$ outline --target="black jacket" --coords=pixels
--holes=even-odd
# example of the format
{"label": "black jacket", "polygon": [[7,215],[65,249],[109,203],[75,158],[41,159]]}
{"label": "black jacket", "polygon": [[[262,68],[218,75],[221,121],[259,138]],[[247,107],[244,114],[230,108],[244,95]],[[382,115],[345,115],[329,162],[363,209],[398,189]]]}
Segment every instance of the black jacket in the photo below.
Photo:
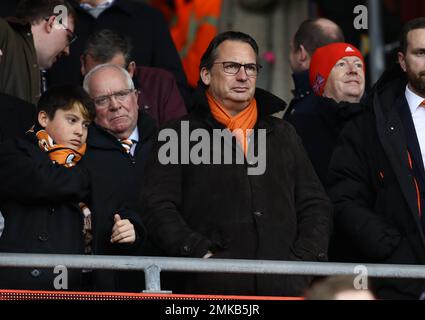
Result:
{"label": "black jacket", "polygon": [[[398,67],[385,73],[375,87],[368,101],[368,110],[348,124],[341,135],[330,164],[330,176],[331,186],[329,192],[335,206],[335,230],[343,240],[346,250],[340,253],[340,260],[358,262],[408,264],[425,264],[425,243],[422,223],[419,218],[419,210],[418,203],[423,203],[423,176],[418,168],[423,168],[423,164],[415,161],[420,156],[412,145],[417,144],[416,135],[411,135],[413,124],[404,92],[407,84],[405,76]],[[406,298],[417,299],[423,289],[424,280],[394,280],[382,279],[375,282],[378,297],[389,298]],[[408,150],[413,160],[412,167],[409,163]],[[410,121],[404,121],[410,117]]]}
{"label": "black jacket", "polygon": [[315,170],[324,186],[328,185],[328,168],[331,157],[339,135],[345,124],[357,114],[361,112],[364,108],[360,103],[356,103],[342,102],[338,103],[332,99],[321,97],[316,97],[311,108],[310,112],[300,113],[293,114],[289,121],[295,128],[301,139]]}
{"label": "black jacket", "polygon": [[[175,164],[161,165],[158,154],[164,151],[164,142],[156,142],[146,168],[146,179],[142,200],[142,217],[149,234],[155,243],[170,256],[203,257],[210,249],[214,254],[213,258],[241,258],[248,259],[325,261],[328,242],[331,206],[292,126],[282,120],[268,116],[270,109],[283,104],[282,100],[257,88],[256,95],[259,117],[255,128],[266,130],[266,171],[260,175],[247,175],[249,165],[245,159],[242,164],[189,164]],[[307,280],[296,277],[226,274],[192,274],[187,276],[184,291],[194,293],[282,295],[300,294],[307,284]],[[197,129],[206,129],[212,138],[212,129],[225,129],[212,116],[204,93],[200,89],[195,96],[195,109],[190,115],[170,124],[180,138],[185,136],[180,127],[188,124],[190,133]],[[170,142],[178,149],[180,158],[184,149]],[[255,132],[255,145],[258,146],[258,132]],[[212,154],[205,155],[212,162]],[[196,145],[195,141],[191,141],[190,148]],[[183,146],[189,141],[181,141]],[[233,141],[233,152],[236,148]]]}
{"label": "black jacket", "polygon": [[[0,210],[5,219],[5,227],[0,240],[0,252],[31,253],[80,254],[84,253],[82,232],[83,224],[83,216],[77,203],[87,201],[90,186],[88,173],[83,166],[83,159],[76,167],[68,168],[53,164],[47,153],[42,151],[33,139],[18,139],[8,141],[0,145]],[[0,288],[55,290],[53,269],[19,268],[0,268]],[[80,271],[68,269],[68,289],[79,289],[81,284]]]}
{"label": "black jacket", "polygon": [[317,96],[315,96],[309,82],[309,69],[301,72],[293,73],[292,76],[294,84],[294,89],[292,92],[294,96],[289,105],[284,115],[284,119],[290,122],[291,117],[300,113],[303,113],[311,111],[314,104],[314,100],[316,100]]}
{"label": "black jacket", "polygon": [[[91,176],[92,184],[91,209],[93,213],[93,225],[95,237],[93,245],[94,253],[104,255],[141,255],[145,241],[143,238],[145,234],[139,213],[135,211],[136,204],[144,174],[145,163],[151,148],[152,137],[156,130],[154,120],[146,114],[140,112],[138,122],[140,140],[137,144],[134,156],[126,153],[121,145],[115,137],[95,124],[90,125],[87,143],[88,147],[85,156],[85,160]],[[139,238],[133,246],[114,244],[109,243],[114,222],[113,217],[116,212],[120,213],[122,219],[129,219],[134,225]],[[96,274],[96,290],[109,290],[132,291],[136,289],[143,290],[143,280],[139,283],[121,280],[119,276],[112,272],[103,271]]]}

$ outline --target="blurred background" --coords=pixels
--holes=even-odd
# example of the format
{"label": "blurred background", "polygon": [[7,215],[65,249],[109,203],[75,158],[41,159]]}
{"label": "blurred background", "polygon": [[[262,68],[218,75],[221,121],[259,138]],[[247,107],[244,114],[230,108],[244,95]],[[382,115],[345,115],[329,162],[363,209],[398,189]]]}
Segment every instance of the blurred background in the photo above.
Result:
{"label": "blurred background", "polygon": [[[238,30],[249,34],[255,38],[259,45],[263,68],[259,80],[259,86],[272,92],[288,102],[292,97],[293,84],[288,59],[290,42],[300,23],[307,18],[325,17],[334,21],[343,29],[346,41],[358,47],[366,58],[368,87],[375,82],[386,66],[395,61],[398,45],[398,38],[402,25],[410,19],[425,15],[425,0],[372,0],[368,1],[348,0],[343,1],[331,0],[125,0],[141,2],[158,8],[164,15],[169,25],[171,34],[178,50],[190,85],[194,86],[197,82],[199,59],[210,40],[218,32],[228,30]],[[18,0],[2,0],[0,4],[0,16],[13,15]],[[359,29],[354,26],[355,18],[362,14],[368,15],[366,21],[359,20],[366,29]]]}

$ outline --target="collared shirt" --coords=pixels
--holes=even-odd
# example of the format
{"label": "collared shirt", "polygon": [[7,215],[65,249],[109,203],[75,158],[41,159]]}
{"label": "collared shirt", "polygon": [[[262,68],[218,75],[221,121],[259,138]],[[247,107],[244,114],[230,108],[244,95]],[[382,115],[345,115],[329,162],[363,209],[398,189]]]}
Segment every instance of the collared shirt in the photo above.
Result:
{"label": "collared shirt", "polygon": [[407,85],[406,87],[405,94],[409,107],[412,117],[416,133],[421,151],[422,159],[422,163],[425,158],[425,107],[420,105],[425,99],[425,98],[419,96],[412,91],[410,89]]}
{"label": "collared shirt", "polygon": [[135,149],[137,144],[139,141],[139,134],[137,126],[136,127],[128,138],[130,140],[133,142],[133,145],[131,146],[130,153],[133,157],[134,155]]}
{"label": "collared shirt", "polygon": [[114,0],[106,0],[106,1],[99,5],[94,7],[90,4],[86,3],[81,3],[80,6],[81,8],[90,14],[95,18],[99,18],[97,17],[105,10],[111,6],[114,2]]}

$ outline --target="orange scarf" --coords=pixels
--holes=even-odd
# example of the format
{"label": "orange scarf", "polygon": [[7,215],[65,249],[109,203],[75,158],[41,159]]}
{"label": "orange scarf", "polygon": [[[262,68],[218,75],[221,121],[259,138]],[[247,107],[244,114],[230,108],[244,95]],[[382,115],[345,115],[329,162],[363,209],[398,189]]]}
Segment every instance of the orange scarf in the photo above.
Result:
{"label": "orange scarf", "polygon": [[[86,142],[77,150],[72,149],[64,146],[56,144],[53,140],[45,130],[39,130],[36,134],[38,141],[38,145],[43,151],[48,152],[49,157],[53,162],[64,166],[70,168],[76,165],[78,161],[80,161],[86,150]],[[79,204],[80,209],[83,214],[83,225],[84,249],[86,254],[90,254],[92,252],[91,243],[92,239],[91,212],[85,203],[81,202]],[[33,127],[30,131],[34,131]]]}
{"label": "orange scarf", "polygon": [[[226,126],[235,136],[240,145],[243,146],[244,154],[247,155],[248,146],[247,139],[247,129],[253,129],[257,121],[258,114],[256,102],[255,98],[250,102],[248,106],[236,115],[234,116],[229,115],[221,105],[206,91],[206,94],[211,112],[215,119],[219,122]],[[240,131],[232,132],[237,129],[241,129],[242,131],[241,133]]]}
{"label": "orange scarf", "polygon": [[53,140],[47,133],[45,130],[39,130],[36,134],[38,141],[39,147],[43,150],[47,152],[51,160],[55,163],[57,163],[66,167],[72,167],[76,165],[78,161],[80,161],[86,150],[86,145],[85,143],[77,150],[72,149],[64,146],[56,144]]}

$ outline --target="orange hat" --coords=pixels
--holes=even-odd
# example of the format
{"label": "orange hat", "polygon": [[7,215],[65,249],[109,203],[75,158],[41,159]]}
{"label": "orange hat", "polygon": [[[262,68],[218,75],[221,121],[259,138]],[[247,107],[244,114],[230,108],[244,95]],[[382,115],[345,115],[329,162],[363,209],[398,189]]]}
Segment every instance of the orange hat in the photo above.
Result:
{"label": "orange hat", "polygon": [[339,42],[337,43],[333,43],[319,48],[315,50],[312,56],[310,64],[310,70],[309,77],[311,86],[316,95],[321,96],[323,95],[323,91],[327,81],[329,75],[332,69],[339,60],[344,57],[349,56],[356,56],[360,58],[363,63],[363,69],[365,70],[364,58],[361,53],[357,48],[350,44],[346,43]]}

